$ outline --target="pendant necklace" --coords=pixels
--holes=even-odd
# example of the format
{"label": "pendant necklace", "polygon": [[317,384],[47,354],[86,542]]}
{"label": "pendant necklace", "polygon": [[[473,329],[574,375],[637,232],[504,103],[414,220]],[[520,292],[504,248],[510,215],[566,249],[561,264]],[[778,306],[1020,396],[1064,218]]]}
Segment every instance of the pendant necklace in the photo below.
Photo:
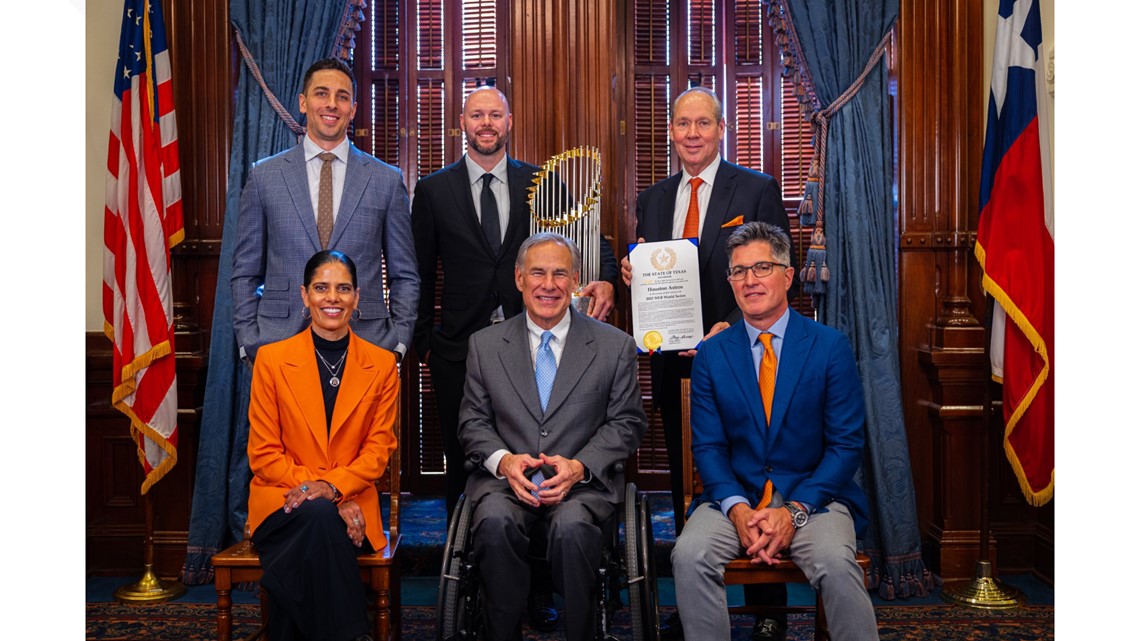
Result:
{"label": "pendant necklace", "polygon": [[315,349],[317,356],[329,371],[331,375],[327,382],[334,388],[339,387],[340,381],[338,373],[345,360],[347,353],[347,349],[342,354],[339,360],[335,366],[330,365],[320,352],[321,351]]}

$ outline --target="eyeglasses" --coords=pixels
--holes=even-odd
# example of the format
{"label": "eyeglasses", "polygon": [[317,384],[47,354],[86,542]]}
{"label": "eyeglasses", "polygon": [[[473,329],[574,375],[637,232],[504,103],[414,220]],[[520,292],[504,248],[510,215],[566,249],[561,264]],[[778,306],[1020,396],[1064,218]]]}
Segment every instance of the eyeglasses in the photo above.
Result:
{"label": "eyeglasses", "polygon": [[728,279],[732,281],[739,281],[744,279],[748,270],[757,278],[763,278],[768,276],[773,272],[776,267],[787,268],[787,264],[762,261],[749,266],[735,266],[728,269],[727,274]]}

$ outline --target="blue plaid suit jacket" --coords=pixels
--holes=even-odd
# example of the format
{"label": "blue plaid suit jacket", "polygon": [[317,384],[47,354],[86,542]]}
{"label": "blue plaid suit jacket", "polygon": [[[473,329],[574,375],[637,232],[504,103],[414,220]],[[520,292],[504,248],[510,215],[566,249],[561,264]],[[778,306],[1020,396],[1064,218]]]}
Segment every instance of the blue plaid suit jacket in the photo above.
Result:
{"label": "blue plaid suit jacket", "polygon": [[[301,315],[302,305],[300,294],[304,267],[309,258],[321,249],[309,191],[302,144],[288,150],[258,162],[251,172],[242,193],[231,282],[234,310],[234,329],[239,348],[252,360],[260,346],[293,336],[309,324]],[[344,252],[356,263],[360,290],[359,318],[352,322],[353,332],[373,344],[402,354],[411,341],[419,294],[419,278],[411,229],[409,197],[400,170],[350,145],[343,193],[328,248]],[[387,264],[387,284],[383,281],[382,258]]]}

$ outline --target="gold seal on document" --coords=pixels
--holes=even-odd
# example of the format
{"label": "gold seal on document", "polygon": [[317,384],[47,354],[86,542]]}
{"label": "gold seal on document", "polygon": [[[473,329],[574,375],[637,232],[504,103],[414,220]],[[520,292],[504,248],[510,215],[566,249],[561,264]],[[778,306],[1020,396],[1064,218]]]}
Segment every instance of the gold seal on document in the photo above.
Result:
{"label": "gold seal on document", "polygon": [[652,330],[645,334],[643,341],[643,343],[649,350],[654,351],[658,349],[663,343],[663,337],[658,331]]}
{"label": "gold seal on document", "polygon": [[660,271],[671,269],[677,264],[677,256],[675,251],[671,248],[665,248],[656,250],[651,254],[650,259],[651,263],[655,270]]}

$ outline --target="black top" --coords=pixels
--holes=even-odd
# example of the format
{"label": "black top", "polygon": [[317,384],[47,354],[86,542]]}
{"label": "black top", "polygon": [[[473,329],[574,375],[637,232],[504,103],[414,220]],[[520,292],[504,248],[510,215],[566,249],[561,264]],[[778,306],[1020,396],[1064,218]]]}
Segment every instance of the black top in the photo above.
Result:
{"label": "black top", "polygon": [[[320,380],[324,401],[326,420],[326,427],[331,430],[331,421],[339,387],[339,382],[343,381],[349,338],[347,333],[343,338],[336,341],[329,341],[312,332],[313,341],[317,352],[317,368],[320,374]],[[334,377],[333,369],[339,381],[337,386],[331,385],[330,380]]]}

